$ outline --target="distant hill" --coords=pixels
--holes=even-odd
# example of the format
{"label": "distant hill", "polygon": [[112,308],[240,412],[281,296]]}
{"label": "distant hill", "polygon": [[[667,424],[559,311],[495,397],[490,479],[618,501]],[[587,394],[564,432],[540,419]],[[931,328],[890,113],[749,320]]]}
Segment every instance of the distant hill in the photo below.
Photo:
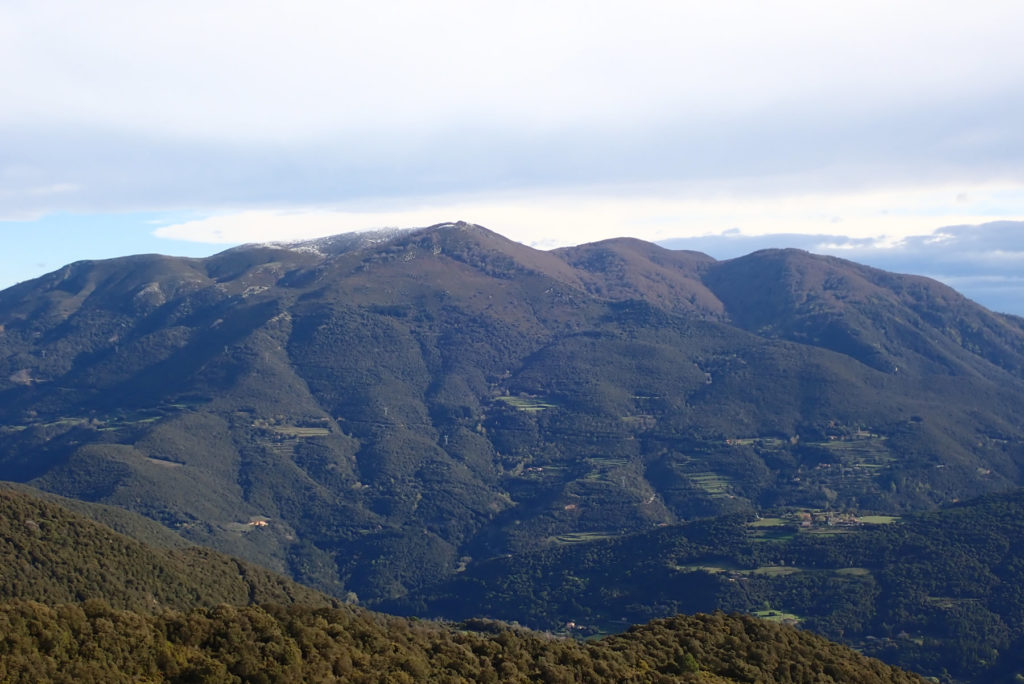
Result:
{"label": "distant hill", "polygon": [[411,596],[502,556],[538,553],[568,544],[623,538],[707,518],[791,511],[899,514],[1023,486],[1024,332],[1021,319],[992,313],[937,282],[792,250],[768,250],[725,262],[624,238],[546,252],[519,245],[476,225],[457,223],[410,231],[345,236],[304,243],[244,246],[201,260],[147,255],[75,264],[0,292],[0,476],[72,498],[116,506],[145,515],[185,538],[263,565],[330,594],[370,606]]}

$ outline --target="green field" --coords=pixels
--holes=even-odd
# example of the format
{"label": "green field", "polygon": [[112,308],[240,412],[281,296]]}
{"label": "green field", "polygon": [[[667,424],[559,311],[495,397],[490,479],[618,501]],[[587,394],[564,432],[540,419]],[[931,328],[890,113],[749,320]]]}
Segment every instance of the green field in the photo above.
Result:
{"label": "green field", "polygon": [[748,572],[750,574],[769,577],[777,577],[795,574],[802,572],[800,568],[792,566],[764,566]]}
{"label": "green field", "polygon": [[627,459],[616,457],[595,457],[586,459],[587,463],[593,466],[592,470],[584,476],[584,480],[593,481],[604,480],[608,480],[610,472],[628,465],[629,461]]}
{"label": "green field", "polygon": [[704,472],[702,473],[694,473],[689,475],[690,482],[696,487],[702,490],[713,497],[722,496],[727,496],[729,487],[729,480],[725,477],[712,472]]}
{"label": "green field", "polygon": [[751,536],[751,541],[757,543],[780,542],[784,542],[792,540],[796,536],[796,532],[774,532],[770,533],[756,532]]}
{"label": "green field", "polygon": [[796,532],[796,524],[795,520],[778,517],[766,517],[747,523],[748,533],[749,538],[755,542],[765,542],[786,541],[792,539]]}
{"label": "green field", "polygon": [[317,437],[328,436],[330,432],[329,428],[317,427],[304,427],[284,425],[282,426],[274,426],[269,429],[279,434],[291,437]]}
{"label": "green field", "polygon": [[753,446],[768,449],[777,449],[787,444],[786,440],[773,437],[748,437],[744,438],[737,438],[727,441],[732,446]]}
{"label": "green field", "polygon": [[971,604],[980,604],[982,600],[975,598],[961,598],[938,596],[926,596],[925,601],[929,604],[944,610],[953,610]]}
{"label": "green field", "polygon": [[720,574],[726,572],[733,572],[738,571],[734,565],[726,563],[720,564],[700,564],[678,565],[671,566],[676,570],[680,572],[705,572],[711,574]]}
{"label": "green field", "polygon": [[900,516],[872,515],[868,515],[866,516],[859,516],[858,519],[861,523],[870,524],[890,524],[900,521]]}
{"label": "green field", "polygon": [[183,463],[162,459],[150,457],[144,457],[146,461],[161,466],[171,468],[176,468],[183,467]]}
{"label": "green field", "polygon": [[765,518],[761,518],[747,524],[748,527],[753,528],[770,528],[787,527],[792,525],[792,521],[788,521],[782,518],[774,517],[769,517]]}
{"label": "green field", "polygon": [[495,399],[504,403],[509,406],[525,412],[537,412],[557,407],[555,405],[537,397],[521,396],[500,396]]}
{"label": "green field", "polygon": [[813,443],[813,445],[826,449],[834,455],[839,462],[848,467],[872,470],[878,470],[889,465],[895,460],[887,445],[887,438],[873,435],[851,439],[833,440]]}
{"label": "green field", "polygon": [[752,614],[759,618],[776,622],[798,623],[803,619],[795,614],[773,609],[764,609],[766,610],[756,611]]}
{"label": "green field", "polygon": [[869,569],[860,567],[849,567],[845,568],[839,568],[834,570],[835,574],[843,576],[864,577],[869,576],[872,574]]}
{"label": "green field", "polygon": [[548,538],[548,541],[557,544],[575,544],[595,541],[614,538],[622,535],[614,533],[593,532],[577,532],[573,533],[567,533],[553,536]]}

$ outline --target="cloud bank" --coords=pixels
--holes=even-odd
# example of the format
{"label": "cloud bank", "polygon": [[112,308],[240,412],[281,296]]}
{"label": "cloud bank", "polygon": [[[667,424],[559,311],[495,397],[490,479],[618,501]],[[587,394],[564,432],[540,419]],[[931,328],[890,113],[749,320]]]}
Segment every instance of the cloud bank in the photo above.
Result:
{"label": "cloud bank", "polygon": [[258,210],[227,212],[161,227],[155,233],[158,237],[220,244],[308,238],[386,226],[413,227],[460,219],[478,223],[518,241],[543,249],[626,235],[651,240],[719,234],[734,230],[748,236],[771,234],[817,235],[833,230],[842,238],[869,238],[883,242],[932,233],[936,225],[973,222],[977,216],[1001,216],[1003,206],[1024,205],[1024,188],[991,185],[974,188],[970,199],[956,187],[908,187],[875,192],[778,194],[750,187],[733,193],[693,184],[673,187],[662,185],[651,187],[636,185],[623,192],[621,187],[585,192],[512,192],[349,203],[344,209]]}
{"label": "cloud bank", "polygon": [[1024,4],[998,1],[966,9],[962,3],[940,0],[923,5],[868,1],[838,7],[812,2],[754,3],[579,2],[494,4],[454,0],[367,3],[298,1],[287,6],[236,1],[157,4],[110,0],[99,5],[59,1],[0,4],[0,77],[6,97],[0,113],[0,218],[22,217],[56,211],[244,210],[344,206],[347,202],[518,191],[571,191],[659,183],[706,183],[731,191],[752,186],[781,193],[877,191],[892,186],[1024,184],[1024,59],[1017,28],[1024,23]]}

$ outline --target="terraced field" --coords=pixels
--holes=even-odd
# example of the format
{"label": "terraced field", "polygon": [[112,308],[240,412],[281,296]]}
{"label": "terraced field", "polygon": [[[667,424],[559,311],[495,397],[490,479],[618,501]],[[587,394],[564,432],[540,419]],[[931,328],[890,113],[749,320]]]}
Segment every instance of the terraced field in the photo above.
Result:
{"label": "terraced field", "polygon": [[593,458],[587,458],[586,462],[593,468],[584,476],[584,480],[591,481],[608,481],[614,472],[629,465],[629,461],[623,458],[607,457],[597,457]]}
{"label": "terraced field", "polygon": [[847,467],[862,468],[873,470],[883,469],[895,461],[887,445],[887,438],[875,435],[872,436],[847,440],[833,440],[811,444],[826,449],[834,455],[838,462]]}
{"label": "terraced field", "polygon": [[279,434],[291,437],[301,438],[330,436],[331,432],[328,428],[318,427],[304,427],[288,425],[274,426],[269,429]]}
{"label": "terraced field", "polygon": [[698,472],[689,475],[689,479],[693,484],[696,487],[713,497],[724,497],[729,496],[729,479],[725,476],[712,472]]}
{"label": "terraced field", "polygon": [[615,533],[601,532],[577,532],[573,533],[566,533],[553,536],[547,540],[551,542],[562,545],[583,543],[596,541],[615,538],[621,536]]}
{"label": "terraced field", "polygon": [[518,396],[500,396],[495,399],[511,407],[525,412],[534,413],[557,407],[557,405],[549,402],[542,398],[529,396],[520,395]]}

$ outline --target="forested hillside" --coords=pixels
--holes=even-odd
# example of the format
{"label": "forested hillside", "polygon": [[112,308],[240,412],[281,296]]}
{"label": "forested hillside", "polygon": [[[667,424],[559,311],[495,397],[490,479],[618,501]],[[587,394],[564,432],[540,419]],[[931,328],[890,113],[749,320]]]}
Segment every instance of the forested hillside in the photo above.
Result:
{"label": "forested hillside", "polygon": [[659,621],[622,635],[587,644],[498,625],[469,624],[450,627],[421,622],[412,623],[371,613],[346,609],[221,607],[182,614],[168,613],[155,617],[113,610],[94,600],[83,605],[48,606],[23,602],[1,604],[0,679],[6,682],[268,682],[449,683],[506,682],[576,683],[781,682],[870,684],[923,682],[921,677],[895,669],[810,634],[768,624],[753,618],[718,614]]}
{"label": "forested hillside", "polygon": [[99,599],[115,608],[144,612],[214,606],[225,603],[242,606],[256,603],[301,604],[309,606],[336,606],[339,602],[265,569],[201,547],[161,548],[137,541],[55,503],[0,485],[0,600],[21,599],[53,604]]}
{"label": "forested hillside", "polygon": [[384,606],[387,610],[416,614],[453,616],[485,615],[546,629],[561,629],[579,635],[619,630],[628,624],[678,612],[741,611],[791,623],[852,645],[867,653],[925,674],[975,682],[1006,681],[1024,673],[1024,542],[1024,493],[1016,492],[951,506],[936,512],[894,518],[794,513],[768,518],[736,516],[700,521],[621,538],[560,544],[528,554],[492,559],[467,570],[448,582]]}
{"label": "forested hillside", "polygon": [[0,682],[289,682],[671,682],[694,681],[916,682],[921,680],[813,635],[747,618],[719,614],[658,621],[613,638],[586,644],[479,619],[456,626],[395,618],[340,604],[271,574],[211,551],[158,549],[143,545],[49,502],[18,492],[0,489]]}

